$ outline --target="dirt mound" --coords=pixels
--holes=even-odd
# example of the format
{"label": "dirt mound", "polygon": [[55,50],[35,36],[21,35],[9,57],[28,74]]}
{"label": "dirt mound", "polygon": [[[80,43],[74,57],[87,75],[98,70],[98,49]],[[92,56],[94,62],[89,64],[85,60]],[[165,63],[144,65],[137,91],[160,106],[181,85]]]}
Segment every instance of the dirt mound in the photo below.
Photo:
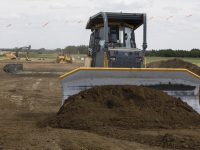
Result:
{"label": "dirt mound", "polygon": [[193,126],[198,126],[200,123],[200,115],[193,110],[190,106],[183,102],[179,99],[169,96],[163,92],[148,88],[144,87],[132,86],[103,86],[99,87],[96,87],[79,93],[75,95],[68,98],[65,103],[60,109],[56,116],[43,122],[44,124],[52,127],[65,128],[77,129],[91,131],[96,131],[99,133],[103,132],[108,129],[110,130],[119,129],[123,129],[127,130],[131,129],[150,128],[187,128]]}
{"label": "dirt mound", "polygon": [[187,62],[184,61],[180,59],[169,59],[171,60],[163,61],[154,62],[147,64],[148,69],[149,68],[184,68],[189,70],[199,75],[200,75],[200,67],[197,66],[197,65]]}

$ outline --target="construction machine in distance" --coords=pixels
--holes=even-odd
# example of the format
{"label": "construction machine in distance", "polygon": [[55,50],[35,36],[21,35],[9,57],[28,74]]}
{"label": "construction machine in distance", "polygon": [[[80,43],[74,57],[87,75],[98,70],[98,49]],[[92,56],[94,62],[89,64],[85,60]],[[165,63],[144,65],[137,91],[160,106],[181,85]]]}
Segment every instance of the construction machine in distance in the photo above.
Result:
{"label": "construction machine in distance", "polygon": [[15,52],[7,52],[9,53],[5,53],[4,56],[4,57],[8,59],[13,60],[17,59],[16,54]]}
{"label": "construction machine in distance", "polygon": [[[86,58],[86,63],[85,67],[79,68],[65,74],[60,77],[63,91],[63,96],[62,105],[69,96],[78,93],[83,90],[97,86],[108,85],[137,85],[148,86],[154,88],[159,88],[170,95],[184,99],[187,96],[194,97],[199,99],[199,95],[200,77],[192,72],[186,69],[155,68],[145,68],[145,62],[144,58],[147,47],[147,16],[143,13],[122,13],[104,12],[100,12],[90,18],[85,28],[91,30],[91,32],[88,53],[88,58]],[[135,35],[135,31],[143,24],[143,40],[142,49],[137,48]]]}
{"label": "construction machine in distance", "polygon": [[9,52],[4,54],[4,56],[8,59],[13,60],[20,59],[19,51],[20,52],[25,51],[26,53],[25,60],[27,61],[31,61],[29,57],[29,52],[31,48],[31,45],[22,47],[18,48],[14,48],[16,49],[15,52]]}
{"label": "construction machine in distance", "polygon": [[27,46],[21,47],[20,48],[16,48],[16,54],[17,58],[20,58],[19,53],[19,52],[24,51],[26,52],[25,59],[27,61],[31,61],[30,57],[29,56],[30,51],[31,47],[31,45]]}
{"label": "construction machine in distance", "polygon": [[25,59],[27,61],[31,61],[30,57],[29,59],[29,54],[31,47],[31,45],[27,46],[21,47],[20,48],[16,48],[16,52],[14,53],[15,52],[10,52],[9,55],[5,55],[6,58],[11,59],[15,59],[16,61],[15,63],[7,64],[3,67],[3,70],[8,73],[16,73],[22,71],[23,71],[23,64],[19,62],[20,58],[20,56],[19,52],[24,52],[24,51],[26,52]]}
{"label": "construction machine in distance", "polygon": [[59,53],[56,60],[57,63],[72,63],[72,57],[69,55],[67,55],[63,53]]}

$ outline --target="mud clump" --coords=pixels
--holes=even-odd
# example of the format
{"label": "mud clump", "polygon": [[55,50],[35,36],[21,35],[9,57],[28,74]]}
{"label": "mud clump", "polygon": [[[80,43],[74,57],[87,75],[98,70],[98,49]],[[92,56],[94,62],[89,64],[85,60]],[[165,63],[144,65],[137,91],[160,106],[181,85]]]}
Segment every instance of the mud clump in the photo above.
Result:
{"label": "mud clump", "polygon": [[184,68],[189,70],[197,74],[198,75],[200,75],[200,67],[199,67],[196,65],[189,62],[186,62],[180,59],[169,59],[171,60],[162,61],[154,62],[147,64],[147,67],[150,68]]}
{"label": "mud clump", "polygon": [[186,128],[197,127],[200,123],[200,115],[189,106],[183,102],[179,99],[172,97],[161,91],[156,90],[144,87],[134,86],[101,86],[99,87],[95,87],[79,93],[68,98],[55,117],[45,120],[42,124],[53,127],[60,128],[77,129],[79,130],[96,131],[99,133],[104,132],[108,129],[110,130],[121,129],[127,130],[132,129],[140,129],[145,128],[149,129],[154,128]]}

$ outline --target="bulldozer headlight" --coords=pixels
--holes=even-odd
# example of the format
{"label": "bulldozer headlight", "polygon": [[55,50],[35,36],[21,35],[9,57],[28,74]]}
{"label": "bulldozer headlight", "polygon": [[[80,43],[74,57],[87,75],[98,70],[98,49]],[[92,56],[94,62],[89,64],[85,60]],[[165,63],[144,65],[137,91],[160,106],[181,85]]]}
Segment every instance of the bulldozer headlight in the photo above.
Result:
{"label": "bulldozer headlight", "polygon": [[111,62],[112,61],[116,61],[116,57],[110,57]]}

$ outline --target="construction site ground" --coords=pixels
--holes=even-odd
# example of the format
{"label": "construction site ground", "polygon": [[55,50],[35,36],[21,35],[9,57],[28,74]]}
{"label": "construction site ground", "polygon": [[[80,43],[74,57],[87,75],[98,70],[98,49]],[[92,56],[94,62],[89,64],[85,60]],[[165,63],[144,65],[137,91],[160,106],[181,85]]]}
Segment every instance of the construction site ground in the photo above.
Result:
{"label": "construction site ground", "polygon": [[[138,142],[126,140],[122,140],[119,138],[113,138],[106,136],[99,135],[94,133],[84,131],[67,129],[60,129],[48,127],[39,127],[38,122],[56,114],[61,106],[61,87],[58,74],[30,74],[7,74],[2,71],[3,66],[8,62],[1,62],[0,63],[0,149],[50,149],[54,150],[65,149],[78,149],[82,150],[89,149],[91,150],[112,149],[118,150],[123,149],[131,150],[136,149],[142,150],[143,149],[163,149],[166,147],[161,147],[151,146],[151,141],[147,144],[141,144]],[[200,141],[200,129],[194,129],[152,129],[130,130],[129,133],[131,132],[133,137],[140,137],[154,141],[155,136],[162,136],[167,135],[166,141],[159,141],[162,142],[166,142],[167,145],[170,140],[170,137],[177,137],[181,140],[181,144],[184,144],[185,149],[192,147],[189,142],[184,142],[191,140],[193,144]],[[24,69],[28,71],[41,72],[41,71],[48,72],[62,72],[69,71],[81,65],[79,64],[66,64],[44,63],[24,62]],[[119,135],[120,137],[127,133],[122,131]]]}

